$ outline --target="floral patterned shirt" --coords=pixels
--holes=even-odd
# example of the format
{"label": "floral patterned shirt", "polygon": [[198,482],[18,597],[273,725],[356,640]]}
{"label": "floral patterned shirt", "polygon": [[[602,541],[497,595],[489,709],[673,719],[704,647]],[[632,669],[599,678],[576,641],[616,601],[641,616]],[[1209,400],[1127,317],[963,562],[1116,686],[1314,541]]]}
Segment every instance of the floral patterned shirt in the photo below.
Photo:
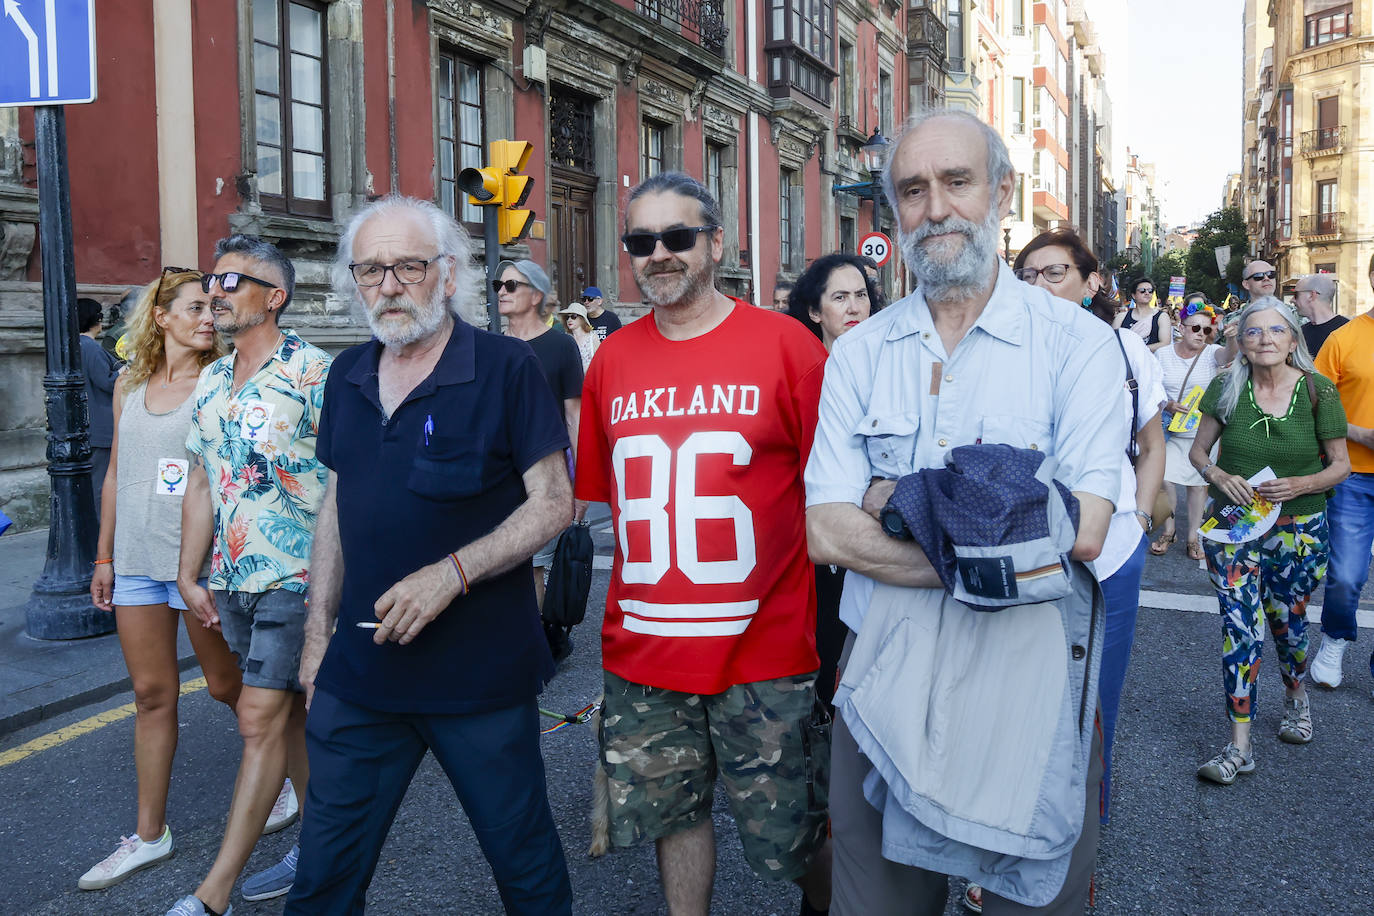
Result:
{"label": "floral patterned shirt", "polygon": [[316,436],[331,356],[287,330],[272,356],[236,393],[232,387],[237,350],[207,366],[199,377],[186,449],[205,465],[210,480],[215,522],[209,588],[217,590],[260,593],[279,588],[305,593],[308,588],[308,564],[316,516],[326,489],[328,469],[316,459]]}

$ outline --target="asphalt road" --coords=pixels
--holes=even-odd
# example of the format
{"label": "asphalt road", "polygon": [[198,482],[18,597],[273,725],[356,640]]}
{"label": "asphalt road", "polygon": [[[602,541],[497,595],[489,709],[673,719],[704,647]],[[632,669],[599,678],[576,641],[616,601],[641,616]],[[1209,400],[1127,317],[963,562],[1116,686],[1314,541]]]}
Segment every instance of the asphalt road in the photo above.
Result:
{"label": "asphalt road", "polygon": [[[1228,789],[1197,781],[1194,769],[1224,744],[1227,733],[1220,683],[1219,626],[1214,614],[1142,608],[1117,738],[1114,819],[1103,835],[1098,861],[1096,914],[1364,913],[1374,911],[1374,822],[1370,817],[1370,733],[1369,630],[1346,662],[1346,686],[1314,694],[1315,741],[1304,748],[1277,741],[1281,684],[1271,662],[1263,671],[1255,743],[1259,770]],[[192,891],[218,848],[238,756],[239,741],[230,714],[201,691],[183,698],[181,743],[171,788],[170,821],[179,848],[174,859],[103,892],[78,892],[75,880],[133,827],[132,717],[0,768],[0,848],[6,851],[0,913],[30,916],[90,914],[161,914],[179,896]],[[501,913],[488,870],[443,774],[431,759],[421,767],[392,829],[369,895],[370,914]],[[567,852],[578,913],[624,916],[665,912],[650,847],[592,860],[585,855],[594,735],[579,725],[543,737],[553,811]],[[799,890],[756,879],[743,862],[729,812],[718,797],[715,814],[719,850],[713,913],[787,915],[798,911]],[[598,614],[591,613],[577,634],[576,650],[541,700],[546,707],[573,712],[599,694]],[[1176,549],[1171,557],[1149,562],[1146,589],[1209,594],[1203,574]],[[0,753],[133,698],[125,695],[5,737]],[[249,872],[274,863],[294,841],[293,827],[260,842]],[[281,913],[282,900],[249,903],[234,899],[235,913],[257,916]],[[597,573],[592,608],[604,597],[607,574]]]}

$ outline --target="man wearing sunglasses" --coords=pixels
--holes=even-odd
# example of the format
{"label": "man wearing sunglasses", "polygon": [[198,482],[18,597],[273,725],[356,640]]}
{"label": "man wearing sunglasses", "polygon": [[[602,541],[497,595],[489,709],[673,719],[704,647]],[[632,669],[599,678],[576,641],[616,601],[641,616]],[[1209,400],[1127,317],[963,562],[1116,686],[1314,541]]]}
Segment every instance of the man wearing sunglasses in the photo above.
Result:
{"label": "man wearing sunglasses", "polygon": [[607,336],[623,326],[615,312],[605,306],[603,294],[599,287],[589,286],[583,290],[580,300],[587,310],[589,322],[595,331],[600,342],[604,342]]}
{"label": "man wearing sunglasses", "polygon": [[723,214],[706,187],[682,173],[664,173],[642,182],[629,196],[622,239],[634,279],[652,312],[602,343],[587,373],[576,489],[579,501],[610,502],[618,539],[602,632],[605,688],[600,734],[604,778],[609,782],[609,840],[617,848],[654,840],[669,912],[705,915],[711,900],[715,851],[711,812],[715,776],[723,781],[750,866],[763,878],[796,881],[816,911],[829,906],[823,765],[828,756],[828,728],[816,713],[815,577],[805,546],[801,475],[813,433],[826,350],[801,323],[719,293],[714,282],[724,243]]}
{"label": "man wearing sunglasses", "polygon": [[[290,260],[270,242],[235,234],[217,243],[214,272],[203,276],[217,330],[233,339],[235,350],[204,369],[197,384],[192,424],[186,445],[192,465],[182,506],[182,541],[177,588],[203,625],[220,628],[243,672],[243,690],[235,710],[245,745],[221,849],[210,872],[194,893],[181,898],[168,913],[185,916],[227,912],[231,891],[279,797],[293,790],[303,806],[308,780],[304,730],[305,698],[296,672],[303,644],[312,537],[328,474],[316,456],[316,436],[331,357],[278,324],[294,290],[295,270]],[[277,870],[247,879],[242,890],[248,900],[284,893]],[[196,584],[199,570],[213,544],[209,590]],[[293,786],[282,788],[288,772]]]}
{"label": "man wearing sunglasses", "polygon": [[1277,286],[1277,271],[1271,264],[1262,260],[1254,260],[1247,264],[1242,273],[1242,287],[1248,292],[1250,301],[1266,296],[1272,296]]}

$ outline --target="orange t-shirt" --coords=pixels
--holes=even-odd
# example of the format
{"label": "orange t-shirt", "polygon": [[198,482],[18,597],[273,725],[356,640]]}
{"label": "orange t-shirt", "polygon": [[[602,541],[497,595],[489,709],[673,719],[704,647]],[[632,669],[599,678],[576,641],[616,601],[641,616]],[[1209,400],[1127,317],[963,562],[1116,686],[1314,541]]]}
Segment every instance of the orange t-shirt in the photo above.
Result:
{"label": "orange t-shirt", "polygon": [[[1358,316],[1331,334],[1315,358],[1316,369],[1336,384],[1349,424],[1374,428],[1374,318],[1367,313]],[[1352,471],[1359,473],[1374,473],[1374,451],[1352,440],[1348,440],[1348,450]]]}

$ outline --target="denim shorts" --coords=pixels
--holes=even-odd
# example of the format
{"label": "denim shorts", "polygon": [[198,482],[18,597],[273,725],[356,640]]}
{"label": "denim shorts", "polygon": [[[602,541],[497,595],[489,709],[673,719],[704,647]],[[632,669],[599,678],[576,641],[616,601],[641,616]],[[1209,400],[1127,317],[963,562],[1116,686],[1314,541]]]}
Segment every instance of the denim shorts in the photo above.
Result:
{"label": "denim shorts", "polygon": [[229,647],[237,656],[245,686],[301,692],[298,676],[303,648],[306,614],[305,595],[285,589],[273,589],[264,593],[217,590],[213,592],[219,614],[222,633]]}
{"label": "denim shorts", "polygon": [[[112,605],[129,607],[165,604],[177,611],[189,610],[178,590],[175,580],[162,581],[143,576],[116,574],[112,597]],[[203,587],[207,580],[201,579],[198,583]]]}

